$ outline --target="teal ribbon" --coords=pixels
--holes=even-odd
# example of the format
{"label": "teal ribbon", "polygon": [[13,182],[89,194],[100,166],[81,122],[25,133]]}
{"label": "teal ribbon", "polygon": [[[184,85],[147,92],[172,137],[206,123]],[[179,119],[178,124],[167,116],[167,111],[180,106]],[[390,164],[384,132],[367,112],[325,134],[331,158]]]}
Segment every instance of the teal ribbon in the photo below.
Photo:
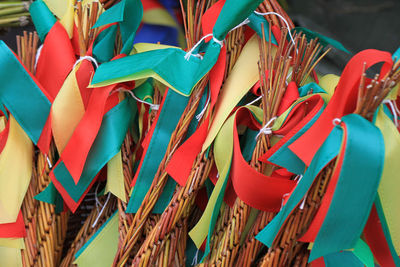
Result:
{"label": "teal ribbon", "polygon": [[311,82],[299,88],[298,89],[300,97],[304,97],[305,96],[312,90],[312,93],[328,93],[323,89],[318,85],[318,84],[314,82]]}
{"label": "teal ribbon", "polygon": [[33,197],[35,198],[33,199],[55,205],[55,209],[56,213],[59,213],[63,211],[64,206],[64,202],[61,195],[59,193],[52,182],[50,182],[48,186],[41,192],[37,195]]}
{"label": "teal ribbon", "polygon": [[[229,180],[228,177],[224,177],[224,182],[222,186],[221,190],[217,197],[216,203],[211,216],[210,224],[208,229],[208,233],[207,237],[205,250],[203,256],[201,260],[201,264],[205,259],[208,255],[209,255],[211,247],[210,248],[211,238],[212,236],[215,228],[215,224],[216,224],[223,200],[228,180]],[[230,169],[229,169],[226,176],[229,176],[230,172]],[[222,177],[218,178],[221,179]]]}
{"label": "teal ribbon", "polygon": [[88,155],[81,177],[78,183],[76,184],[62,161],[54,167],[53,171],[56,178],[66,190],[71,198],[77,203],[99,171],[103,168],[108,161],[118,153],[134,116],[135,116],[137,112],[136,101],[131,98],[127,98],[105,114],[97,136]]}
{"label": "teal ribbon", "polygon": [[258,133],[258,131],[251,130],[250,128],[247,128],[246,131],[240,139],[240,144],[242,152],[243,157],[245,160],[246,161],[250,161],[252,157],[252,155],[256,145],[256,137]]}
{"label": "teal ribbon", "polygon": [[43,42],[47,34],[56,22],[57,21],[56,19],[50,10],[47,6],[43,1],[44,0],[37,0],[30,4],[29,11],[36,30],[41,41]]}
{"label": "teal ribbon", "polygon": [[324,256],[324,262],[326,267],[347,266],[351,267],[356,266],[365,267],[363,266],[369,267],[373,267],[375,266],[374,262],[374,258],[372,253],[369,247],[362,239],[358,239],[358,240],[353,251],[349,251],[337,252]]}
{"label": "teal ribbon", "polygon": [[303,175],[306,168],[306,166],[302,160],[295,154],[289,149],[289,146],[299,138],[312,126],[322,113],[324,109],[324,107],[302,128],[280,148],[272,155],[268,159],[268,161],[279,166],[286,168],[288,171],[298,175]]}
{"label": "teal ribbon", "polygon": [[213,35],[216,39],[220,40],[224,40],[228,32],[233,28],[242,22],[252,14],[262,1],[263,0],[226,0],[226,1],[222,9],[214,26],[213,31]]}
{"label": "teal ribbon", "polygon": [[180,93],[186,96],[190,95],[195,84],[210,70],[217,60],[221,47],[219,44],[211,40],[208,44],[203,60],[192,56],[189,61],[185,59],[186,52],[178,48],[171,48],[154,50],[132,55],[105,63],[98,67],[91,83],[95,85],[102,82],[111,82],[121,79],[130,80],[129,76],[133,74],[151,70],[159,75]]}
{"label": "teal ribbon", "polygon": [[393,53],[392,58],[394,61],[395,64],[400,58],[400,47]]}
{"label": "teal ribbon", "polygon": [[101,63],[109,61],[114,57],[114,47],[116,35],[118,27],[118,25],[113,25],[99,33],[98,37],[95,40],[93,44],[93,55],[97,60],[97,61]]}
{"label": "teal ribbon", "polygon": [[[95,85],[104,82],[112,82],[118,80],[130,80],[129,76],[135,74],[151,70],[159,75],[178,92],[186,96],[190,95],[193,88],[198,82],[212,67],[216,62],[222,46],[213,39],[208,42],[205,54],[203,60],[192,56],[187,61],[184,57],[187,53],[178,48],[171,48],[158,50],[154,50],[136,54],[110,62],[102,64],[97,70],[91,82]],[[262,0],[245,0],[241,1],[227,0],[223,7],[219,16],[213,29],[214,38],[218,40],[223,41],[227,33],[234,27],[239,24],[252,13]],[[184,76],[180,75],[185,72]]]}
{"label": "teal ribbon", "polygon": [[0,81],[2,81],[2,85],[0,88],[0,101],[10,112],[32,141],[37,144],[50,112],[51,103],[43,93],[40,88],[35,82],[12,52],[3,41],[0,41]]}
{"label": "teal ribbon", "polygon": [[289,198],[287,202],[280,211],[274,218],[255,238],[269,247],[270,247],[283,224],[294,209],[302,200],[312,184],[315,178],[322,169],[338,155],[343,134],[342,129],[337,125],[332,131],[321,147],[315,155],[309,167]]}
{"label": "teal ribbon", "polygon": [[324,47],[330,45],[339,50],[343,51],[347,53],[350,53],[341,43],[333,39],[316,32],[315,32],[303,27],[296,27],[290,31],[292,31],[292,33],[297,32],[297,33],[301,32],[306,35],[307,40],[318,38],[320,44]]}
{"label": "teal ribbon", "polygon": [[[143,14],[143,8],[142,4],[140,0],[123,0],[103,13],[99,18],[93,27],[94,28],[100,27],[109,24],[114,23],[118,23],[121,34],[122,44],[123,42],[123,47],[121,51],[122,54],[129,54],[133,47],[133,43],[136,32],[140,24]],[[109,43],[110,38],[107,38],[107,45],[109,53],[113,52],[114,43]],[[109,31],[113,32],[115,30],[107,30],[105,31],[109,32]],[[111,33],[110,36],[114,36]]]}
{"label": "teal ribbon", "polygon": [[268,43],[271,39],[271,42],[273,44],[278,45],[277,41],[274,35],[272,33],[270,37],[269,34],[269,25],[268,21],[263,17],[265,16],[258,15],[254,13],[252,13],[248,18],[250,21],[251,22],[247,25],[251,28],[256,32],[258,36],[262,38],[263,37],[263,33],[261,25],[263,25],[264,31],[264,35]]}
{"label": "teal ribbon", "polygon": [[365,265],[358,259],[355,254],[349,251],[342,251],[344,252],[339,252],[330,254],[324,257],[324,259],[325,267],[335,267],[339,266],[348,267],[364,267]]}
{"label": "teal ribbon", "polygon": [[310,256],[310,261],[325,255],[346,249],[350,249],[354,248],[361,234],[369,215],[374,200],[375,200],[384,162],[384,142],[382,134],[377,127],[359,115],[351,114],[342,118],[342,122],[345,123],[347,135],[344,156],[341,171],[329,209],[327,214],[315,240]]}
{"label": "teal ribbon", "polygon": [[[136,213],[143,201],[143,200],[151,185],[154,177],[163,158],[167,149],[172,133],[175,129],[182,114],[188,102],[188,98],[176,93],[172,90],[168,90],[163,106],[161,110],[151,139],[136,181],[126,212],[129,213]],[[155,213],[162,213],[169,202],[171,195],[171,188],[175,189],[175,183],[173,179],[169,179],[153,211]]]}

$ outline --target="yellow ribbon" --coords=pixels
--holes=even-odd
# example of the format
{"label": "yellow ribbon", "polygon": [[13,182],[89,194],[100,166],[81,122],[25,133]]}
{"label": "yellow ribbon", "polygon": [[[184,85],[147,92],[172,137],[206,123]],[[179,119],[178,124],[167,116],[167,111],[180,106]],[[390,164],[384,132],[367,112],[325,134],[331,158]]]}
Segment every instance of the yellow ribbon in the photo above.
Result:
{"label": "yellow ribbon", "polygon": [[33,150],[33,145],[31,141],[17,122],[10,114],[10,127],[7,142],[0,156],[0,223],[12,223],[16,221],[22,203],[31,178],[32,172]]}

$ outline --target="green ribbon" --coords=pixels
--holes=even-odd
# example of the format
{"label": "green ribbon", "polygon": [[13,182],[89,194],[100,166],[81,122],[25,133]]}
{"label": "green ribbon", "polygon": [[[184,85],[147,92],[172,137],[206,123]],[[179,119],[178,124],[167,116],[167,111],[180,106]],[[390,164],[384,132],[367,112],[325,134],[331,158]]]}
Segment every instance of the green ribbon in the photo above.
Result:
{"label": "green ribbon", "polygon": [[347,136],[343,161],[340,174],[329,209],[322,225],[315,240],[310,256],[310,261],[325,255],[346,249],[350,249],[354,248],[359,238],[366,223],[376,195],[383,168],[384,160],[384,143],[382,135],[378,128],[361,116],[354,114],[350,114],[341,119],[345,123]]}
{"label": "green ribbon", "polygon": [[105,166],[108,161],[118,153],[122,144],[130,124],[137,111],[136,101],[131,98],[127,98],[105,114],[97,136],[88,155],[81,177],[77,185],[76,184],[62,161],[53,170],[56,178],[66,190],[71,198],[77,203],[98,172]]}
{"label": "green ribbon", "polygon": [[213,29],[213,39],[207,43],[204,58],[202,59],[192,56],[185,60],[186,52],[178,48],[171,48],[158,50],[154,50],[136,54],[110,62],[102,64],[97,70],[91,83],[95,86],[102,86],[113,83],[151,77],[154,73],[159,76],[164,83],[181,94],[187,96],[191,94],[193,88],[208,72],[216,62],[222,46],[214,39],[223,41],[227,33],[234,27],[239,24],[252,13],[261,1],[246,0],[242,1],[227,0],[224,5]]}
{"label": "green ribbon", "polygon": [[32,141],[37,144],[50,112],[51,103],[43,93],[40,88],[35,82],[12,52],[3,41],[0,41],[0,81],[2,81],[2,85],[0,88],[0,101],[10,112],[15,118],[19,124]]}
{"label": "green ribbon", "polygon": [[264,27],[264,35],[268,43],[271,38],[271,43],[277,45],[278,45],[277,41],[274,35],[272,33],[270,37],[269,36],[269,25],[268,21],[263,17],[265,16],[258,15],[254,13],[252,13],[248,18],[250,21],[248,25],[251,28],[256,32],[258,36],[262,38],[263,36],[262,28],[261,25],[265,26]]}
{"label": "green ribbon", "polygon": [[274,218],[255,238],[270,248],[276,236],[280,230],[283,224],[294,209],[304,197],[304,196],[309,189],[318,173],[331,161],[338,155],[340,148],[343,133],[341,127],[336,126],[332,131],[316,154],[313,160],[291,195],[286,204],[282,208],[281,210]]}
{"label": "green ribbon", "polygon": [[364,266],[369,267],[373,267],[375,266],[374,262],[374,258],[372,253],[369,247],[362,239],[359,238],[353,251],[346,251],[333,253],[328,255],[324,257],[324,262],[326,267],[346,266],[353,267],[357,266],[364,267]]}
{"label": "green ribbon", "polygon": [[395,64],[400,58],[400,47],[393,53],[392,57],[394,61]]}
{"label": "green ribbon", "polygon": [[132,55],[126,57],[102,64],[96,71],[91,84],[98,86],[102,86],[106,84],[112,84],[117,82],[133,80],[137,78],[132,75],[144,75],[141,78],[151,77],[153,72],[160,76],[166,81],[166,85],[170,86],[179,93],[187,96],[191,93],[193,88],[204,75],[210,70],[217,60],[221,47],[219,44],[211,40],[208,44],[203,60],[193,56],[188,60],[185,59],[186,52],[179,48],[170,48],[154,50],[149,51]]}
{"label": "green ribbon", "polygon": [[[124,54],[129,54],[133,47],[133,43],[136,32],[140,24],[141,20],[143,16],[143,8],[142,4],[140,0],[123,0],[104,12],[99,18],[93,27],[94,28],[100,27],[109,24],[114,23],[118,23],[120,29],[123,46],[121,53]],[[107,42],[107,46],[114,48],[114,43]],[[105,31],[113,31],[108,29]],[[111,40],[108,37],[107,41]],[[108,51],[114,51],[112,49]],[[109,34],[112,36],[114,34]]]}
{"label": "green ribbon", "polygon": [[326,93],[324,94],[328,93],[323,89],[316,83],[315,82],[311,82],[299,88],[298,89],[300,97],[304,97],[304,96],[308,95],[308,94],[312,89],[312,92],[313,94],[318,93]]}
{"label": "green ribbon", "polygon": [[263,0],[226,0],[226,1],[222,9],[214,26],[213,31],[213,35],[216,39],[220,40],[224,40],[227,34],[230,30],[236,26],[241,23],[252,14],[262,1]]}
{"label": "green ribbon", "polygon": [[[162,109],[160,111],[159,117],[147,150],[134,187],[132,193],[126,212],[129,213],[136,213],[143,201],[143,200],[151,185],[154,177],[163,158],[167,149],[172,133],[175,129],[182,114],[188,102],[188,98],[176,93],[172,90],[168,90]],[[171,196],[171,188],[175,189],[175,183],[173,179],[169,179],[156,205],[153,210],[154,213],[162,213],[168,203]]]}
{"label": "green ribbon", "polygon": [[117,25],[113,25],[99,33],[98,37],[95,40],[93,44],[93,55],[97,60],[97,61],[101,63],[109,61],[114,57],[114,47],[116,35],[118,27]]}
{"label": "green ribbon", "polygon": [[30,4],[29,11],[36,30],[41,41],[43,42],[47,34],[56,22],[57,21],[55,17],[47,6],[43,1],[44,0],[37,0]]}

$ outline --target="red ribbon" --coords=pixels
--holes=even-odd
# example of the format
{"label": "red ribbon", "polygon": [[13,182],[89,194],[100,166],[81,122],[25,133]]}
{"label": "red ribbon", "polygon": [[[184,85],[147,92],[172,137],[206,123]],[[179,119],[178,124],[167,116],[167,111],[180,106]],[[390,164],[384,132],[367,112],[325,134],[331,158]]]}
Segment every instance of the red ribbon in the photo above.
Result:
{"label": "red ribbon", "polygon": [[216,102],[219,91],[221,87],[224,75],[226,63],[226,48],[223,47],[216,64],[210,71],[210,92],[211,98],[209,110],[207,117],[197,130],[175,151],[167,167],[167,171],[174,180],[182,186],[184,186],[190,174],[191,169],[198,154],[201,152],[202,146],[207,136],[210,119],[211,115],[211,111]]}
{"label": "red ribbon", "polygon": [[[56,22],[47,35],[42,47],[39,59],[38,59],[36,71],[36,77],[44,89],[43,91],[49,99],[52,103],[62,86],[67,76],[75,63],[75,53],[67,33],[62,25],[58,22]],[[38,142],[38,146],[43,153],[48,153],[51,140],[51,117],[50,114]]]}
{"label": "red ribbon", "polygon": [[233,186],[238,197],[251,207],[264,211],[276,212],[280,210],[282,203],[282,199],[283,195],[291,191],[297,183],[294,180],[284,179],[280,176],[273,173],[271,176],[267,176],[259,172],[250,166],[245,160],[242,155],[236,125],[245,125],[254,130],[259,130],[260,126],[248,109],[242,108],[237,111],[233,131],[234,138],[233,155],[231,170],[231,177]]}
{"label": "red ribbon", "polygon": [[335,91],[329,103],[324,111],[313,126],[308,131],[289,147],[299,158],[303,160],[306,165],[309,165],[315,154],[330,133],[333,127],[332,120],[336,118],[340,118],[345,115],[352,113],[355,108],[357,97],[358,88],[363,69],[364,62],[366,65],[366,69],[380,62],[385,62],[381,70],[381,77],[389,71],[393,64],[390,53],[377,50],[369,49],[358,53],[348,63],[345,68]]}
{"label": "red ribbon", "polygon": [[0,224],[0,238],[18,238],[25,237],[26,235],[25,225],[21,211],[20,211],[17,218],[16,222],[12,223]]}
{"label": "red ribbon", "polygon": [[369,246],[376,260],[380,266],[391,267],[395,267],[396,265],[392,257],[389,246],[383,231],[380,219],[377,212],[375,204],[373,206],[369,218],[365,226],[364,230],[364,234],[365,240]]}
{"label": "red ribbon", "polygon": [[[341,172],[341,168],[343,163],[346,147],[346,143],[345,141],[339,156],[338,154],[338,161],[335,167],[335,169],[332,175],[326,191],[321,204],[307,232],[298,240],[302,242],[307,242],[309,243],[314,241],[324,221],[333,197],[338,180]],[[344,131],[343,132],[343,140],[346,140],[347,136],[346,126],[347,125],[343,124]]]}
{"label": "red ribbon", "polygon": [[312,96],[303,102],[293,107],[289,114],[284,123],[279,130],[275,131],[274,130],[274,134],[283,135],[285,136],[281,139],[264,154],[259,160],[263,162],[268,162],[268,159],[275,153],[288,141],[296,134],[313,118],[314,118],[324,105],[324,101],[320,95],[317,94]]}

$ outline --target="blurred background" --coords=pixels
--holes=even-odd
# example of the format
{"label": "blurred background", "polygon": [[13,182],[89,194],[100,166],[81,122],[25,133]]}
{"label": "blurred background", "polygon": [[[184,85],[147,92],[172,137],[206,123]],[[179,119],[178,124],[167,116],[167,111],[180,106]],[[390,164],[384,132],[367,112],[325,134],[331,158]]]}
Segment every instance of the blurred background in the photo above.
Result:
{"label": "blurred background", "polygon": [[[333,73],[340,74],[344,66],[351,56],[361,50],[372,48],[388,51],[392,53],[400,46],[400,0],[280,0],[281,5],[288,13],[294,22],[296,26],[301,26],[320,33],[337,40],[343,44],[352,54],[347,54],[343,52],[333,50],[329,53],[327,58],[319,65],[319,72],[324,73]],[[11,48],[16,49],[16,45],[15,36],[25,30],[31,31],[35,30],[29,21],[29,16],[23,8],[19,9],[19,18],[2,13],[1,5],[8,2],[4,0],[0,0],[0,25],[5,25],[9,27],[0,27],[0,39],[4,40]]]}

